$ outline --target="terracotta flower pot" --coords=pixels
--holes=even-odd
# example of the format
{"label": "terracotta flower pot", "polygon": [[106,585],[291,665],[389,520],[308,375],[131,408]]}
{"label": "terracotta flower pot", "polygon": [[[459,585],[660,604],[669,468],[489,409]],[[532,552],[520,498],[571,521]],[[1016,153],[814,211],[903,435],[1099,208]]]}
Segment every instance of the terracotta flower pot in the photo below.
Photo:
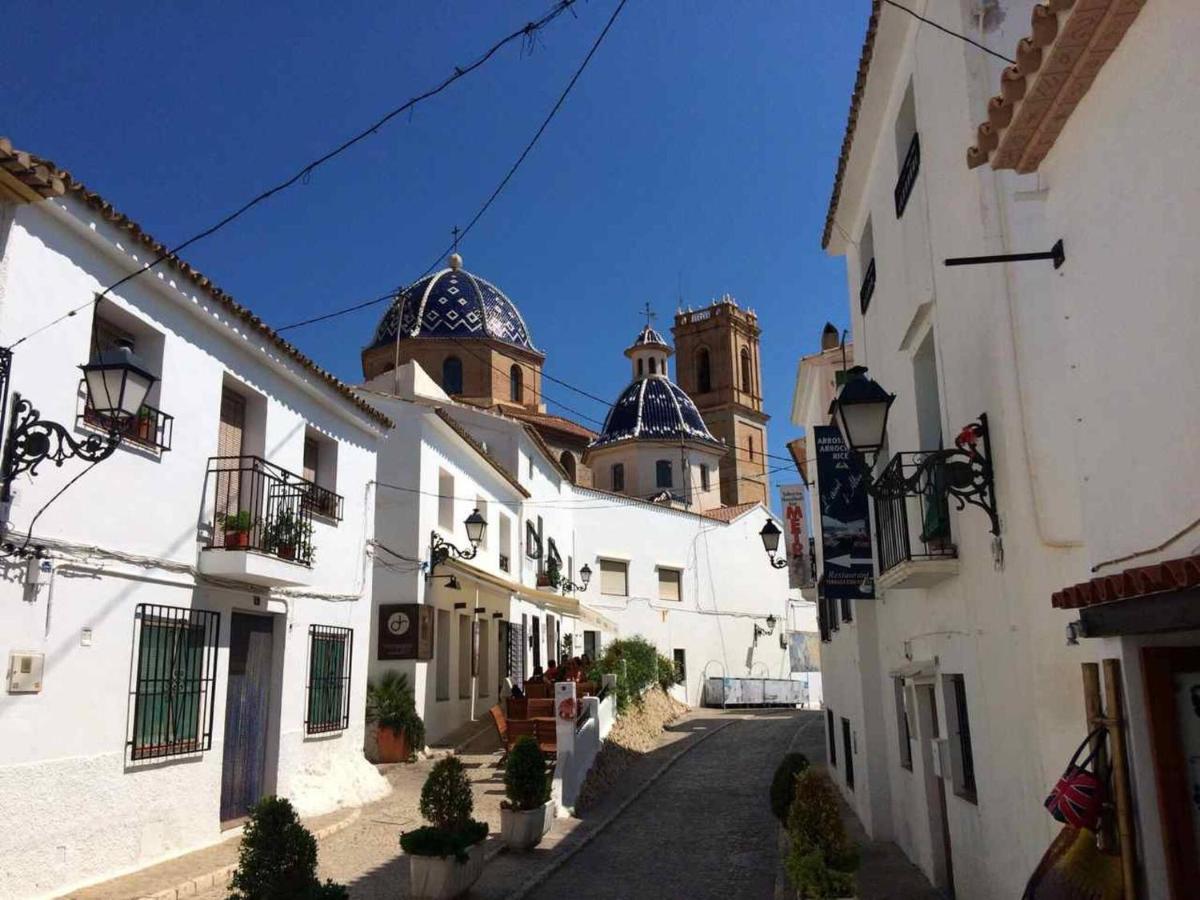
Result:
{"label": "terracotta flower pot", "polygon": [[227,549],[243,549],[247,547],[249,543],[249,536],[248,532],[240,531],[229,531],[225,533],[224,544]]}
{"label": "terracotta flower pot", "polygon": [[384,726],[378,726],[377,740],[379,759],[380,763],[391,763],[406,762],[412,754],[412,749],[409,742],[407,734],[403,729],[397,730]]}
{"label": "terracotta flower pot", "polygon": [[296,557],[296,547],[293,545],[279,545],[276,551],[278,556],[283,559],[290,561],[294,561]]}

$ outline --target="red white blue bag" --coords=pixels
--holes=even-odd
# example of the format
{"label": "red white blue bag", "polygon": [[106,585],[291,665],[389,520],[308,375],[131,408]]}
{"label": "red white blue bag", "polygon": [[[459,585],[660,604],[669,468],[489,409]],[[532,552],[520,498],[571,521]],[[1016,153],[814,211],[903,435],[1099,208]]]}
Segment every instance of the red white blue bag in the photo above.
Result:
{"label": "red white blue bag", "polygon": [[[1104,743],[1103,738],[1095,740],[1102,735],[1106,736],[1106,729],[1101,726],[1088,735],[1072,757],[1067,768],[1043,803],[1054,819],[1067,825],[1096,832],[1107,794],[1105,783],[1096,772],[1089,770]],[[1093,751],[1080,763],[1079,758],[1092,740],[1096,741]]]}

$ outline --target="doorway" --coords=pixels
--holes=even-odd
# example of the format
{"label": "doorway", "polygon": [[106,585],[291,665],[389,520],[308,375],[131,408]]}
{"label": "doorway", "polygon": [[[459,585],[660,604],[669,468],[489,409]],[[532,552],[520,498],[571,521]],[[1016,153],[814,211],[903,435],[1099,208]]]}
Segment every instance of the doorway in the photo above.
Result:
{"label": "doorway", "polygon": [[935,761],[941,769],[940,729],[935,686],[931,681],[915,685],[920,743],[927,808],[929,812],[930,843],[933,866],[932,881],[951,898],[955,896],[954,888],[951,839],[949,830],[945,783],[935,768]]}
{"label": "doorway", "polygon": [[229,827],[244,818],[265,793],[266,763],[270,716],[274,625],[273,617],[233,612],[231,619],[230,646],[221,785],[220,819],[223,826]]}

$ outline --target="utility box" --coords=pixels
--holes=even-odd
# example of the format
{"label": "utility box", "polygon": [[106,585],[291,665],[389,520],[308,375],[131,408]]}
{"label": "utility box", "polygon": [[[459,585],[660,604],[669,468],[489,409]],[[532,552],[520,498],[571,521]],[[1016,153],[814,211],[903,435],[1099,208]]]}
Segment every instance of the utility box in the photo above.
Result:
{"label": "utility box", "polygon": [[9,654],[8,687],[8,693],[37,693],[41,692],[44,664],[44,653],[18,652],[14,651]]}
{"label": "utility box", "polygon": [[39,587],[49,582],[53,567],[53,563],[48,559],[40,559],[35,557],[29,559],[27,563],[25,584],[30,586]]}

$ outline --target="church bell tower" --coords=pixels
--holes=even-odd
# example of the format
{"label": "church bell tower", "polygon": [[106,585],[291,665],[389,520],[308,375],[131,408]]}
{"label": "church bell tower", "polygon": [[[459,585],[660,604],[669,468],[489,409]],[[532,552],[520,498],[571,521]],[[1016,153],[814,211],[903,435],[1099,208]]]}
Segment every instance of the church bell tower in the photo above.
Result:
{"label": "church bell tower", "polygon": [[722,505],[729,506],[758,501],[767,503],[767,415],[763,412],[759,340],[761,332],[754,312],[741,307],[727,294],[706,308],[677,312],[672,330],[676,354],[676,381],[694,401],[711,433],[731,448],[720,464]]}

